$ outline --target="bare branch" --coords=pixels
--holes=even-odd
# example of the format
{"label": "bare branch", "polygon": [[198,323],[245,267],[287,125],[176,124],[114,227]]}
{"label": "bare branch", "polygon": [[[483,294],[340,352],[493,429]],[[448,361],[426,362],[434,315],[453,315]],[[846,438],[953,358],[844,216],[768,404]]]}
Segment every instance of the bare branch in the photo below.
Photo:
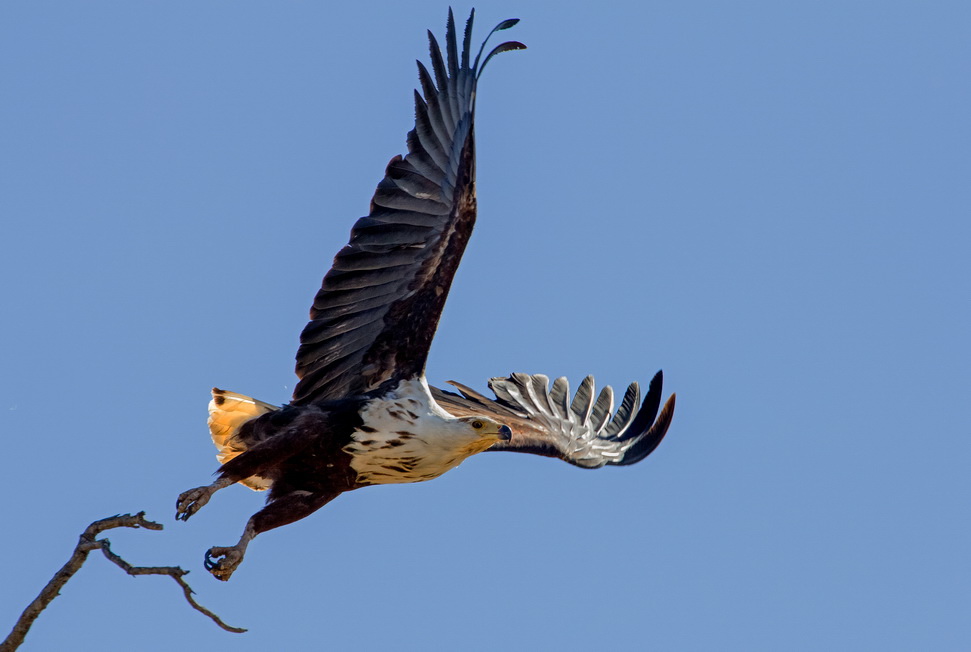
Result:
{"label": "bare branch", "polygon": [[186,599],[192,607],[210,618],[220,627],[227,631],[238,633],[247,632],[245,628],[234,627],[225,623],[214,613],[200,605],[192,596],[194,592],[182,577],[190,572],[177,567],[134,567],[111,551],[109,539],[100,540],[102,553],[111,561],[117,565],[130,575],[167,575],[173,578],[182,588]]}
{"label": "bare branch", "polygon": [[0,645],[0,652],[12,652],[20,646],[35,620],[58,594],[62,588],[81,567],[92,550],[101,549],[104,555],[130,575],[169,575],[182,587],[186,599],[193,608],[211,619],[220,627],[227,631],[241,633],[248,630],[227,625],[216,615],[196,602],[192,596],[193,591],[182,577],[189,572],[177,567],[134,567],[112,551],[108,539],[95,539],[104,530],[123,527],[163,530],[163,525],[144,519],[144,511],[134,515],[128,514],[109,517],[91,523],[80,536],[79,541],[68,562],[57,572],[34,600],[29,604],[15,624],[10,634]]}

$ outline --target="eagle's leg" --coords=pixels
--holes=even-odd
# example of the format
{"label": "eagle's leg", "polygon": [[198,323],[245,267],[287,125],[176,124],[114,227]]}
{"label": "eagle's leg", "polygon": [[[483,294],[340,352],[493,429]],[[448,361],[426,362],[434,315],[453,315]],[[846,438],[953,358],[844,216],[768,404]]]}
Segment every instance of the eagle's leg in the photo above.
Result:
{"label": "eagle's leg", "polygon": [[297,455],[313,442],[315,436],[326,429],[326,419],[318,412],[308,412],[297,417],[287,429],[271,436],[231,459],[220,467],[218,479],[210,485],[192,489],[182,493],[177,500],[176,519],[185,521],[205,505],[215,492],[254,475],[258,475],[291,457]]}
{"label": "eagle's leg", "polygon": [[337,491],[324,493],[296,490],[279,497],[271,496],[269,504],[250,518],[238,543],[230,547],[213,547],[206,552],[205,567],[216,579],[227,581],[242,561],[247,547],[252,539],[259,533],[294,522],[307,516],[319,509],[343,492]]}
{"label": "eagle's leg", "polygon": [[182,493],[177,500],[177,506],[176,519],[185,521],[205,505],[214,493],[219,490],[234,484],[234,481],[223,477],[209,485],[188,490]]}

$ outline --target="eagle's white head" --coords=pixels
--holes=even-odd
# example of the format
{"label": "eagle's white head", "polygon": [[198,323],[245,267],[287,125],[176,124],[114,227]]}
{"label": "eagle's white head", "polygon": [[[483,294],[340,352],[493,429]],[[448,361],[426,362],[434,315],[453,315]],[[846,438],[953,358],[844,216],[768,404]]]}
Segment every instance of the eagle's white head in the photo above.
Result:
{"label": "eagle's white head", "polygon": [[462,452],[470,455],[484,451],[499,441],[509,441],[513,434],[509,427],[490,418],[482,416],[456,418],[453,422],[452,427],[460,430],[460,435],[469,440],[467,445],[462,448]]}

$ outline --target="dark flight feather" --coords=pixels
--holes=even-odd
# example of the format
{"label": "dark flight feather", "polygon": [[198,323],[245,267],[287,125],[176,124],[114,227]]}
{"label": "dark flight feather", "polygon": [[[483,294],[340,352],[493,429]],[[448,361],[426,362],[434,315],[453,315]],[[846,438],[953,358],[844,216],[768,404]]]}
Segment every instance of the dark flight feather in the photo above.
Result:
{"label": "dark flight feather", "polygon": [[[415,126],[407,137],[408,154],[392,158],[371,202],[370,214],[358,220],[352,230],[349,243],[337,255],[314,301],[297,356],[296,371],[299,378],[291,403],[299,405],[363,394],[391,381],[418,376],[423,372],[428,351],[456,270],[473,228],[476,214],[475,188],[474,97],[480,66],[469,66],[473,13],[468,20],[459,53],[454,17],[449,11],[444,56],[434,36],[429,32],[431,72],[419,61],[418,70],[421,93],[415,91]],[[504,44],[492,51],[520,48],[520,44]],[[504,21],[496,29],[512,26],[516,21]]]}

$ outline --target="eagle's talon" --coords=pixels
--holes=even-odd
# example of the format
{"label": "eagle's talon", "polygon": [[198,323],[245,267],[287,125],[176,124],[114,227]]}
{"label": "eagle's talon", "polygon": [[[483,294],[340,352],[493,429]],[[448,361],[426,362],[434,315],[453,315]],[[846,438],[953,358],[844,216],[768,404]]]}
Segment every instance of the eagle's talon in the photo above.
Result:
{"label": "eagle's talon", "polygon": [[235,546],[233,547],[214,547],[209,549],[206,553],[204,563],[204,567],[217,579],[223,581],[228,581],[233,573],[242,561],[243,553]]}
{"label": "eagle's talon", "polygon": [[213,492],[210,486],[206,486],[184,491],[179,497],[177,501],[176,520],[186,521],[208,502]]}

